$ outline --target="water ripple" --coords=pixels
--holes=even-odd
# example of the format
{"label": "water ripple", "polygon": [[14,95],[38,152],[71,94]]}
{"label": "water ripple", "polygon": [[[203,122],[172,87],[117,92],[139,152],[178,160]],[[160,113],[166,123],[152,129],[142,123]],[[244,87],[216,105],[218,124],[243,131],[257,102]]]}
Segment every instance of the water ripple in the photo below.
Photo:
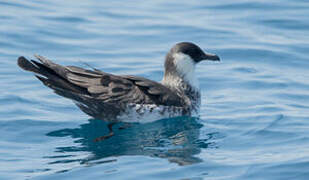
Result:
{"label": "water ripple", "polygon": [[[0,135],[0,177],[6,179],[140,179],[308,179],[308,131],[309,123],[308,38],[308,2],[304,0],[286,1],[288,0],[252,1],[242,0],[237,2],[223,1],[184,1],[170,2],[161,0],[155,1],[124,1],[100,2],[96,0],[84,1],[69,0],[65,1],[11,1],[5,0],[0,2],[3,9],[0,13],[2,24],[0,30]],[[134,74],[161,81],[164,57],[173,44],[182,41],[191,41],[200,45],[205,51],[219,54],[221,63],[204,62],[197,65],[197,73],[202,91],[202,104],[200,118],[183,118],[167,119],[148,124],[133,124],[132,127],[121,131],[116,128],[116,136],[103,142],[94,143],[92,139],[107,133],[106,123],[98,120],[90,119],[69,101],[54,94],[34,78],[32,74],[22,71],[16,64],[17,57],[23,55],[31,59],[35,53],[46,56],[60,64],[86,67],[83,62],[107,72],[121,74]]]}

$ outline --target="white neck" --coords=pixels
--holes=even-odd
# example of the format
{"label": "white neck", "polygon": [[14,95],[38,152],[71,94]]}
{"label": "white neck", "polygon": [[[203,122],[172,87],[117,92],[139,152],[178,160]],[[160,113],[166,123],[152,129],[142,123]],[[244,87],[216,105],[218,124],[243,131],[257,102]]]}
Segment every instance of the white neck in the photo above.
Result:
{"label": "white neck", "polygon": [[177,86],[181,85],[182,80],[186,82],[188,84],[193,88],[198,91],[199,91],[199,83],[195,75],[195,63],[189,56],[182,53],[175,53],[177,54],[173,54],[174,61],[173,62],[175,66],[178,73],[177,72],[178,75],[176,77],[171,75],[169,76],[164,76],[163,81],[164,84],[167,84],[171,86]]}

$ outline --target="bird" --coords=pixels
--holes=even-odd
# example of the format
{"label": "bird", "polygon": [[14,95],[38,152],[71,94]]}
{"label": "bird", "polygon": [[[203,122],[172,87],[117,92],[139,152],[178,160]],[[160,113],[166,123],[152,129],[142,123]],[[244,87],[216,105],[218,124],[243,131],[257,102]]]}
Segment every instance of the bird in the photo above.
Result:
{"label": "bird", "polygon": [[94,141],[99,141],[107,139],[114,135],[112,126],[120,122],[128,123],[135,122],[145,123],[165,118],[180,116],[192,116],[198,114],[201,101],[201,93],[195,71],[196,65],[202,61],[206,60],[215,61],[220,61],[219,55],[204,52],[200,47],[191,42],[181,42],[174,45],[169,51],[165,57],[164,68],[164,73],[162,81],[158,82],[140,76],[128,75],[116,75],[99,70],[95,68],[87,69],[75,66],[62,66],[40,55],[34,55],[38,61],[34,60],[27,60],[24,56],[20,56],[17,61],[18,66],[27,71],[35,73],[35,77],[39,79],[44,85],[52,89],[56,94],[72,100],[83,112],[96,119],[100,119],[106,121],[108,125],[109,133],[106,135],[98,137]]}

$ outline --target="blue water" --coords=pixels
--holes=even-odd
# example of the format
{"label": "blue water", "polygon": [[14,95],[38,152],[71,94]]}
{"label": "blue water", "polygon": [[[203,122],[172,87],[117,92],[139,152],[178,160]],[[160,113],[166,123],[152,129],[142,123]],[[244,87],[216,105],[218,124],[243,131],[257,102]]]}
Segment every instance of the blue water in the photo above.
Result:
{"label": "blue water", "polygon": [[[305,0],[270,0],[266,1],[252,0],[242,0],[234,2],[228,0],[208,1],[199,0],[170,2],[161,0],[155,1],[133,1],[65,0],[26,1],[2,0],[0,4],[0,161],[0,179],[153,179],[309,179],[309,20],[309,2]],[[16,64],[17,57],[23,55],[32,59],[34,54],[43,55],[61,64],[87,67],[83,62],[102,70],[117,74],[133,74],[156,80],[161,80],[164,57],[171,46],[180,41],[193,41],[207,51],[218,54],[223,60],[219,63],[204,62],[198,66],[197,71],[202,91],[202,105],[200,118],[182,118],[166,119],[148,124],[133,124],[130,128],[116,132],[115,136],[103,142],[93,143],[93,138],[106,134],[107,130],[104,122],[93,119],[82,113],[71,101],[56,95],[49,89],[43,86],[32,74],[21,70]]]}

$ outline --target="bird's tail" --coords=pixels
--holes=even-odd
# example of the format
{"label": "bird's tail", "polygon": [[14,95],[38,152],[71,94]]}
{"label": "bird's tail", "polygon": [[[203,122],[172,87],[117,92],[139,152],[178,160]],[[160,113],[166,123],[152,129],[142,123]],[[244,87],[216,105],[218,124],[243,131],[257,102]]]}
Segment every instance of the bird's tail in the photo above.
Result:
{"label": "bird's tail", "polygon": [[55,93],[59,95],[70,99],[74,101],[80,109],[89,115],[94,117],[100,119],[102,115],[100,112],[108,112],[104,114],[109,114],[108,111],[112,110],[116,111],[116,109],[107,104],[102,101],[97,100],[91,96],[87,89],[89,83],[96,81],[100,83],[100,78],[103,72],[99,72],[99,70],[89,71],[77,67],[71,66],[62,66],[55,63],[41,56],[34,56],[40,61],[28,60],[22,56],[18,58],[18,64],[23,70],[34,72],[36,77],[45,85],[54,90]]}
{"label": "bird's tail", "polygon": [[22,56],[18,58],[18,64],[22,69],[33,72],[37,74],[36,77],[45,85],[49,87],[54,90],[57,94],[57,91],[69,91],[73,93],[84,94],[88,91],[84,88],[76,85],[72,83],[66,79],[67,70],[66,67],[57,64],[41,56],[35,55],[35,56],[40,62],[33,60],[28,60],[24,57]]}

